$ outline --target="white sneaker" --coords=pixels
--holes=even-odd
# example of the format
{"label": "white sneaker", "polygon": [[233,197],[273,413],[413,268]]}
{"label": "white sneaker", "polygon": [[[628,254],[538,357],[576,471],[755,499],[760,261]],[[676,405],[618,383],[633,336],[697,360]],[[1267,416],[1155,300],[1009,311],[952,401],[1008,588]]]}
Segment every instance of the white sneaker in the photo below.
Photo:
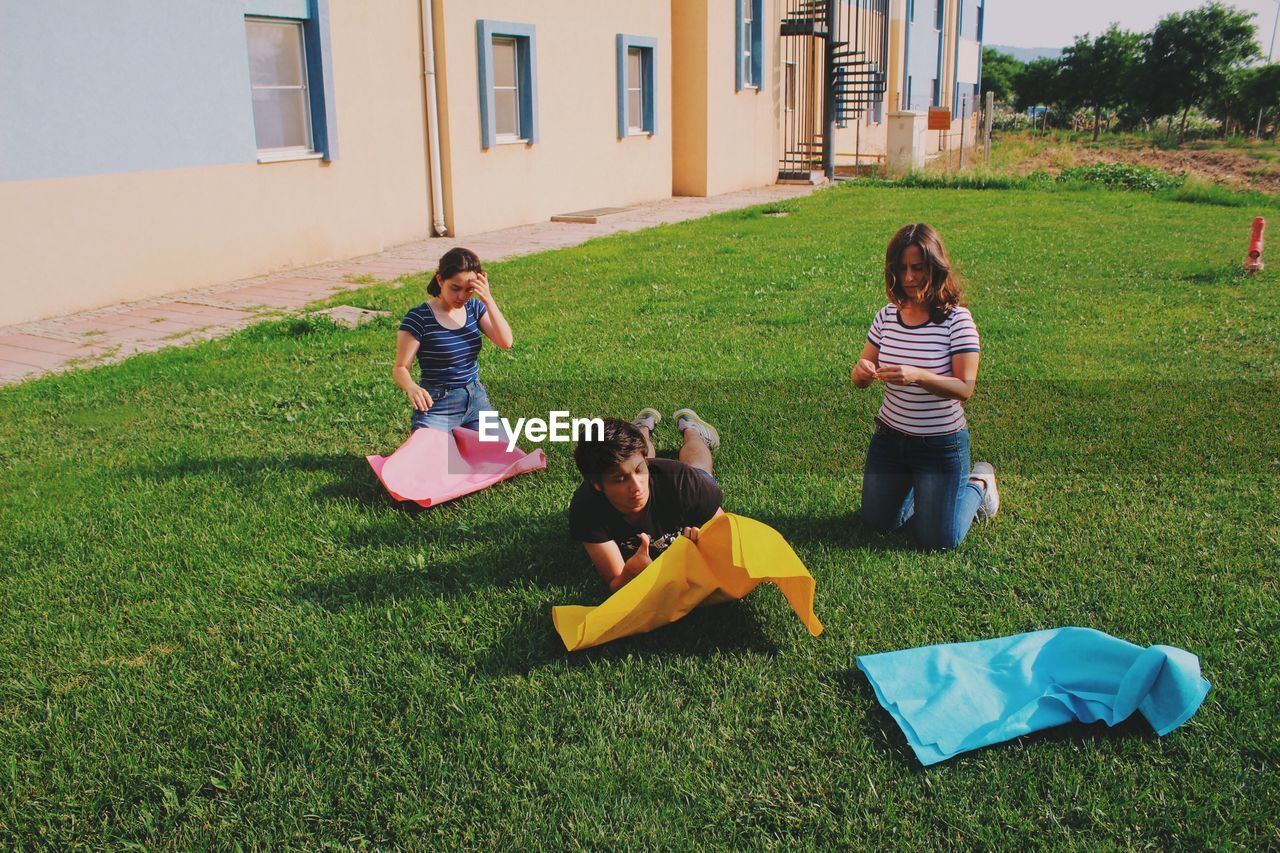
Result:
{"label": "white sneaker", "polygon": [[718,448],[720,441],[717,430],[704,420],[693,410],[689,408],[682,408],[672,414],[677,423],[677,429],[683,434],[684,430],[692,428],[696,430],[711,450]]}
{"label": "white sneaker", "polygon": [[984,485],[984,494],[983,501],[978,510],[977,516],[981,519],[990,518],[997,514],[1000,504],[999,493],[993,466],[989,462],[981,461],[975,464],[970,476],[981,481]]}
{"label": "white sneaker", "polygon": [[633,420],[633,424],[638,427],[646,427],[652,433],[656,427],[662,420],[662,415],[656,408],[650,407],[645,407],[638,412]]}

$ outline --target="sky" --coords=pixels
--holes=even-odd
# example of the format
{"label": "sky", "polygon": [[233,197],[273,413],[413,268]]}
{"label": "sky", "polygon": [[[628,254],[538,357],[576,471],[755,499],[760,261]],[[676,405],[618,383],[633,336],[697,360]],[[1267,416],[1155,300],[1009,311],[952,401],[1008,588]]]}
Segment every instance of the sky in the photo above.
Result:
{"label": "sky", "polygon": [[[1021,47],[1064,47],[1073,42],[1076,35],[1101,33],[1114,21],[1124,29],[1140,32],[1148,31],[1165,15],[1200,7],[1205,0],[986,0],[984,39],[985,43]],[[1258,28],[1263,54],[1267,52],[1279,2],[1275,0],[1228,0],[1227,4],[1242,10],[1257,13],[1254,22]]]}

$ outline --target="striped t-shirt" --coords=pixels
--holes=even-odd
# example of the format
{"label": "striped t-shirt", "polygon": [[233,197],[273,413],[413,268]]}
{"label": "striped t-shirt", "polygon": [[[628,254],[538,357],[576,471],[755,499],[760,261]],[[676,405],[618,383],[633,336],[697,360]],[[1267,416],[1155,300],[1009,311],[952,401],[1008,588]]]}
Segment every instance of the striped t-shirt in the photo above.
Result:
{"label": "striped t-shirt", "polygon": [[[903,321],[895,304],[888,304],[877,313],[871,325],[867,340],[879,348],[879,365],[884,366],[897,365],[916,366],[942,376],[952,376],[952,355],[980,351],[978,332],[968,308],[955,307],[941,323],[927,322],[910,327]],[[885,383],[885,393],[877,418],[893,428],[913,435],[937,435],[953,433],[965,428],[967,423],[960,401],[939,397],[918,386],[902,386]]]}
{"label": "striped t-shirt", "polygon": [[439,323],[427,302],[406,313],[399,329],[412,334],[420,343],[417,355],[420,372],[419,384],[425,387],[465,385],[478,379],[478,355],[481,349],[482,335],[478,322],[488,311],[480,300],[471,297],[465,305],[466,319],[464,325],[456,329],[446,328]]}

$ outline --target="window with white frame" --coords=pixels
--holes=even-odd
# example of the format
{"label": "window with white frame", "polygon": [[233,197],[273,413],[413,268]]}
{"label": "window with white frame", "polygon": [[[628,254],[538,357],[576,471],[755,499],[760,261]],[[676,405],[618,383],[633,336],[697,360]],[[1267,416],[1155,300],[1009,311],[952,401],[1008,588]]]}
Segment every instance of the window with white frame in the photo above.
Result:
{"label": "window with white frame", "polygon": [[521,140],[520,125],[519,94],[520,84],[517,57],[517,44],[515,38],[495,37],[492,42],[493,68],[494,76],[493,91],[496,140],[502,142]]}
{"label": "window with white frame", "polygon": [[258,162],[264,163],[285,160],[310,159],[337,160],[338,144],[329,34],[329,0],[243,0],[251,108]]}
{"label": "window with white frame", "polygon": [[736,39],[737,53],[736,90],[751,89],[763,90],[763,0],[736,0],[736,18],[737,28]]}
{"label": "window with white frame", "polygon": [[258,152],[264,156],[307,154],[314,152],[303,25],[301,21],[246,18],[246,26],[254,123]]}
{"label": "window with white frame", "polygon": [[656,38],[621,34],[617,36],[617,111],[618,115],[617,134],[619,138],[638,135],[652,135],[656,133],[655,88],[655,54],[657,43]]}
{"label": "window with white frame", "polygon": [[531,144],[537,142],[535,29],[533,25],[486,20],[477,20],[478,67],[481,93],[480,116],[482,147],[487,149],[499,144],[517,142]]}
{"label": "window with white frame", "polygon": [[795,61],[788,60],[785,64],[785,84],[784,108],[788,112],[794,112],[796,103],[797,85],[797,67]]}
{"label": "window with white frame", "polygon": [[635,47],[630,47],[627,52],[627,112],[628,118],[627,127],[628,133],[642,133],[646,131],[643,125],[645,93],[643,75],[644,53],[643,48]]}

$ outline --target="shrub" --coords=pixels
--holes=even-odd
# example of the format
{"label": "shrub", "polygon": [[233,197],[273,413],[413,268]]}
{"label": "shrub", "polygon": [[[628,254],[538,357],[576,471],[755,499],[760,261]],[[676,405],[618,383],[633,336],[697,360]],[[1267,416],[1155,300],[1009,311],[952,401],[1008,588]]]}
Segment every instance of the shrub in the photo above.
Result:
{"label": "shrub", "polygon": [[1061,171],[1057,178],[1058,183],[1093,185],[1099,185],[1108,189],[1118,189],[1151,192],[1177,189],[1186,181],[1185,173],[1173,175],[1156,168],[1119,163],[1101,163],[1091,165],[1068,168]]}
{"label": "shrub", "polygon": [[1280,207],[1280,197],[1251,190],[1238,190],[1197,180],[1189,180],[1174,190],[1160,194],[1174,201],[1217,206],[1259,208],[1275,210]]}

